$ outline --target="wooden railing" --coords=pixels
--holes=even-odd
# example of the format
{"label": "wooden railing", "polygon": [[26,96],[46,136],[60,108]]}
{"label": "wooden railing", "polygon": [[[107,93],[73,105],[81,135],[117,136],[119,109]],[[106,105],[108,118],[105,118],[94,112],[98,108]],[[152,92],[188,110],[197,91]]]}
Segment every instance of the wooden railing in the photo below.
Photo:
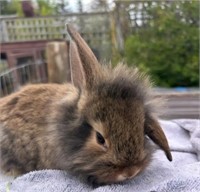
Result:
{"label": "wooden railing", "polygon": [[106,12],[97,12],[93,13],[77,13],[69,14],[62,16],[32,17],[34,18],[18,18],[20,17],[12,18],[1,18],[0,27],[0,32],[1,36],[0,39],[0,43],[20,42],[25,41],[51,40],[56,40],[61,39],[63,40],[67,38],[66,27],[65,28],[66,23],[71,23],[78,29],[80,33],[90,46],[94,49],[98,50],[100,56],[105,59],[110,59],[111,55],[112,44],[111,39],[111,26],[110,13]]}
{"label": "wooden railing", "polygon": [[1,18],[1,32],[3,32],[3,37],[0,42],[15,42],[27,40],[53,39],[57,38],[62,40],[66,35],[65,23],[71,23],[78,26],[80,31],[83,35],[90,34],[86,36],[89,37],[95,36],[95,39],[99,40],[103,38],[107,35],[109,35],[110,30],[109,27],[109,12],[98,12],[94,13],[77,13],[69,14],[62,16],[50,16],[42,17],[24,18],[20,17],[10,18]]}
{"label": "wooden railing", "polygon": [[163,114],[159,116],[164,119],[176,119],[180,118],[185,119],[183,118],[199,119],[200,117],[200,92],[196,90],[196,91],[177,92],[173,92],[169,90],[169,92],[164,92],[166,93],[161,92],[157,92],[156,95],[156,97],[162,97],[166,102],[162,112],[163,112]]}
{"label": "wooden railing", "polygon": [[2,97],[12,93],[19,89],[22,86],[26,84],[33,83],[43,83],[47,82],[47,74],[46,63],[45,61],[41,61],[37,63],[32,63],[34,62],[29,61],[17,67],[10,69],[6,70],[2,73],[0,73],[0,97]]}

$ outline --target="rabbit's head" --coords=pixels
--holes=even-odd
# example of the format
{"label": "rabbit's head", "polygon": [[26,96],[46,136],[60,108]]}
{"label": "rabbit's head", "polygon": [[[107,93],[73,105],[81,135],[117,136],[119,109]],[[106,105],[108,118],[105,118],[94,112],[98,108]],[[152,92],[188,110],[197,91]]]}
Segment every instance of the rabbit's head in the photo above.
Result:
{"label": "rabbit's head", "polygon": [[[68,135],[66,142],[68,146],[67,152],[71,151],[69,159],[70,169],[74,172],[84,175],[87,180],[94,184],[100,184],[117,182],[125,180],[133,177],[142,171],[148,165],[152,153],[150,139],[160,147],[165,153],[170,162],[172,158],[167,140],[154,114],[154,105],[152,105],[152,97],[150,93],[150,84],[147,77],[140,74],[136,68],[129,68],[124,65],[118,65],[116,68],[112,69],[100,65],[87,45],[78,33],[69,25],[68,30],[74,41],[73,47],[76,44],[79,55],[80,66],[84,72],[82,78],[76,86],[80,88],[74,101],[74,105],[70,113],[72,121],[67,123],[71,123],[71,131]],[[70,106],[68,112],[70,111]]]}

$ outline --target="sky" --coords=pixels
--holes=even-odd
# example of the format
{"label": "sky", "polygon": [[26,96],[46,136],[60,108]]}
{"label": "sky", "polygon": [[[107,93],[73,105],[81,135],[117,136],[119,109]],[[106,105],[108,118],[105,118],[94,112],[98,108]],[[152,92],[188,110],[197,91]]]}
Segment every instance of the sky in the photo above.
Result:
{"label": "sky", "polygon": [[[83,8],[84,12],[86,9],[87,11],[88,5],[90,8],[92,0],[82,0]],[[70,0],[68,1],[73,11],[77,11],[77,0]],[[108,0],[108,3],[110,3],[114,0]]]}
{"label": "sky", "polygon": [[[70,8],[72,12],[77,12],[78,10],[77,4],[78,0],[66,0],[69,4]],[[93,0],[82,0],[83,7],[83,11],[87,11],[89,7],[90,9],[91,5],[91,4]],[[111,5],[113,1],[114,0],[108,0],[108,3]],[[52,2],[58,1],[62,1],[60,0],[48,0]],[[37,0],[30,0],[34,3],[36,3]]]}
{"label": "sky", "polygon": [[[68,0],[69,5],[71,9],[73,12],[78,10],[77,7],[77,2],[79,1],[75,0]],[[90,5],[92,1],[93,0],[82,0],[83,8],[85,11],[87,7],[90,6]],[[36,3],[38,1],[36,0],[32,0],[33,3]],[[51,0],[49,1],[54,2],[55,2],[55,0]],[[60,0],[56,0],[57,1],[62,1]]]}
{"label": "sky", "polygon": [[[68,0],[69,4],[73,11],[77,11],[77,1],[75,0],[69,0],[69,2]],[[83,8],[83,10],[86,10],[87,7],[90,6],[92,0],[82,0]]]}

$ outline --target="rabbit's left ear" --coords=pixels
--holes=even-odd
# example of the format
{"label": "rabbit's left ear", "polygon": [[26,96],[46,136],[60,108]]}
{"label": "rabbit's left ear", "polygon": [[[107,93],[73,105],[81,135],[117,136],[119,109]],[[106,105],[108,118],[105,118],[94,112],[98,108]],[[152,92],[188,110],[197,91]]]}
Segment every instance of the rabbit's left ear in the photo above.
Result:
{"label": "rabbit's left ear", "polygon": [[172,161],[172,157],[168,143],[167,139],[162,129],[159,124],[159,123],[155,118],[147,116],[145,122],[145,132],[150,139],[162,149],[165,153],[169,161]]}
{"label": "rabbit's left ear", "polygon": [[71,83],[77,87],[81,88],[81,87],[85,86],[86,82],[85,80],[85,76],[81,59],[79,54],[78,49],[74,41],[69,41],[68,44],[69,44],[68,49],[69,60],[68,60],[70,71],[70,77]]}
{"label": "rabbit's left ear", "polygon": [[97,82],[99,81],[97,80],[103,76],[103,73],[99,63],[94,54],[90,48],[84,40],[76,30],[69,24],[67,24],[67,30],[68,32],[75,44],[77,49],[76,49],[79,55],[81,66],[82,64],[83,71],[85,78],[86,87],[89,91],[91,89],[96,82]]}

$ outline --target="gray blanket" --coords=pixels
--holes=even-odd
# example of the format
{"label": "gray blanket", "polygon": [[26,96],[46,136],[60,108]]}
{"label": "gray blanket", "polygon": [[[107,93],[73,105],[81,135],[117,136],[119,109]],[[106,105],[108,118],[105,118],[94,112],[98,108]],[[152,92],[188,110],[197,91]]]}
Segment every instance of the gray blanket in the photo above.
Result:
{"label": "gray blanket", "polygon": [[35,171],[24,175],[13,180],[10,178],[1,175],[0,180],[0,191],[3,192],[68,192],[75,191],[79,192],[81,191],[86,192],[90,191],[99,192],[111,192],[115,191],[119,192],[123,191],[138,192],[200,192],[200,120],[174,120],[172,121],[160,121],[163,128],[169,141],[169,142],[173,157],[173,162],[168,162],[168,161],[161,150],[157,150],[151,163],[145,171],[133,179],[120,184],[116,184],[99,187],[94,189],[86,184],[80,182],[79,180],[63,171],[53,170],[49,170]]}

